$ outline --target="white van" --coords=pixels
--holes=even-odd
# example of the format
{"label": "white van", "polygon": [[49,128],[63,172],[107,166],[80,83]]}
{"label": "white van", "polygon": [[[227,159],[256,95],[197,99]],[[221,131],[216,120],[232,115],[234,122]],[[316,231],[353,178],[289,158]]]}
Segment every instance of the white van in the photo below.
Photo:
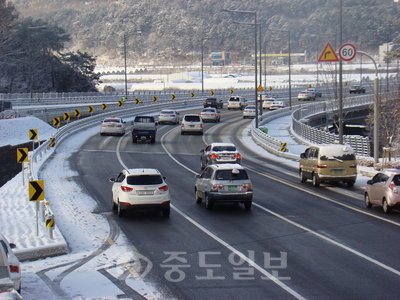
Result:
{"label": "white van", "polygon": [[244,97],[238,96],[233,96],[229,98],[228,103],[228,110],[233,109],[237,109],[244,110],[242,109],[246,106],[246,102],[247,102]]}

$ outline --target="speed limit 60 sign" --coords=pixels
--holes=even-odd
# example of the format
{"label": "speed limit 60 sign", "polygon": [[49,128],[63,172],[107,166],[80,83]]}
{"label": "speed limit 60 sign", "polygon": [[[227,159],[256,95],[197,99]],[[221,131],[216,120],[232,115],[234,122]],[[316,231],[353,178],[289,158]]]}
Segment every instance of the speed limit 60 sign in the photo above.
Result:
{"label": "speed limit 60 sign", "polygon": [[339,55],[341,59],[345,61],[349,61],[353,59],[356,55],[357,51],[356,52],[356,48],[353,44],[347,43],[341,46],[339,50]]}

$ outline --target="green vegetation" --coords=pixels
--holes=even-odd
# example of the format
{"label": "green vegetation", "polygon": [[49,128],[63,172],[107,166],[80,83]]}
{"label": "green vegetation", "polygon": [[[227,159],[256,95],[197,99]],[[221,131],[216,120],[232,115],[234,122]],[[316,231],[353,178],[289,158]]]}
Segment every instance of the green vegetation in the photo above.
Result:
{"label": "green vegetation", "polygon": [[0,77],[0,93],[68,92],[80,92],[95,91],[95,84],[99,76],[93,73],[95,65],[95,59],[86,53],[76,52],[62,53],[65,43],[70,42],[70,37],[62,27],[50,24],[40,19],[34,20],[32,18],[20,19],[14,5],[0,0]]}

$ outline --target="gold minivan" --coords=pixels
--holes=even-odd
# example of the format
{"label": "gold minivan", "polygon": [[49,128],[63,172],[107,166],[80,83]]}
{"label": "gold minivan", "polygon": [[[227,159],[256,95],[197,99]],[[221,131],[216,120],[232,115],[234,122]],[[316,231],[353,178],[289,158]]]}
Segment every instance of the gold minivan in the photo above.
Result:
{"label": "gold minivan", "polygon": [[310,146],[305,152],[300,154],[299,173],[300,179],[303,184],[307,179],[311,179],[315,187],[319,186],[321,182],[327,181],[332,182],[336,182],[341,181],[346,183],[350,188],[354,185],[357,175],[357,165],[356,156],[353,148],[349,145],[333,144],[322,144],[320,145]]}

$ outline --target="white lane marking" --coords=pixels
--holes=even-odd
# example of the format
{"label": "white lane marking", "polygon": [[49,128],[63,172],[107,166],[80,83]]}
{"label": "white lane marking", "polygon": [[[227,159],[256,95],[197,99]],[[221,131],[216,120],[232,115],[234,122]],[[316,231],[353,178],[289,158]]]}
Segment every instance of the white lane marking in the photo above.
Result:
{"label": "white lane marking", "polygon": [[[356,255],[369,261],[395,274],[400,276],[400,271],[397,270],[386,265],[351,248],[341,244],[338,242],[312,230],[291,220],[288,219],[283,216],[276,213],[260,205],[253,202],[254,205],[267,212],[293,225],[317,236]],[[395,225],[400,226],[400,224],[384,219],[380,217],[369,214],[352,207],[328,198],[327,197],[318,195],[321,198],[336,204],[338,204],[355,211],[392,223]],[[281,179],[278,180],[284,183],[297,189],[307,193],[316,196],[311,191],[301,188],[294,186],[289,182]],[[254,172],[258,174],[277,181],[276,179],[271,176],[252,170]],[[190,169],[179,162],[177,163],[193,173],[196,173]],[[177,161],[168,151],[164,146],[165,150],[170,157],[175,161]],[[191,221],[194,225],[196,222],[185,215],[187,219]],[[183,214],[178,209],[174,207],[177,212]],[[169,133],[168,131],[162,138],[162,142],[165,135]],[[229,244],[223,244],[225,246]],[[204,232],[208,234],[205,230]]]}
{"label": "white lane marking", "polygon": [[331,243],[358,256],[367,260],[393,273],[399,276],[400,276],[400,271],[399,271],[384,264],[355,250],[340,243],[323,235],[312,230],[289,219],[285,218],[285,217],[274,212],[260,205],[254,203],[252,204],[267,212],[303,230],[314,235]]}
{"label": "white lane marking", "polygon": [[172,155],[168,150],[164,144],[164,137],[169,133],[175,129],[175,127],[167,132],[161,137],[161,141],[160,141],[163,148],[168,156],[176,163],[190,172],[196,175],[198,174],[198,173],[185,166],[185,165],[181,163],[176,159],[172,156]]}
{"label": "white lane marking", "polygon": [[117,145],[116,152],[117,158],[124,170],[125,169],[129,169],[123,162],[121,157],[120,154],[120,148],[123,138],[127,135],[131,133],[125,133],[125,135],[120,138]]}
{"label": "white lane marking", "polygon": [[[400,223],[378,216],[374,215],[370,213],[351,206],[332,199],[322,195],[318,195],[318,197],[325,200],[336,204],[365,215],[390,223],[397,226],[400,226]],[[315,191],[313,191],[293,185],[292,183],[281,178],[280,177],[278,181],[275,177],[257,171],[251,168],[247,167],[245,167],[249,170],[262,176],[278,182],[283,183],[296,189],[309,194],[315,196]]]}
{"label": "white lane marking", "polygon": [[256,269],[286,291],[298,299],[306,299],[295,291],[286,285],[281,281],[275,277],[270,273],[257,264],[252,260],[247,257],[241,252],[236,249],[217,236],[201,225],[195,221],[187,215],[171,204],[171,207],[178,213],[195,226],[228,249],[229,250],[234,253],[248,263],[248,264]]}

